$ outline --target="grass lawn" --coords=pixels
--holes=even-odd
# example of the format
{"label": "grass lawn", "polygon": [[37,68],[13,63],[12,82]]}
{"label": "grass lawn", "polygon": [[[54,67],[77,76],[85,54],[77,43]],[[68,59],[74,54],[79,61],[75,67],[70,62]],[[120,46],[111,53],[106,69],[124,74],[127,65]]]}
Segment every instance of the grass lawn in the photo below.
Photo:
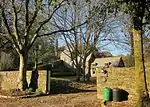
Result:
{"label": "grass lawn", "polygon": [[60,76],[56,77],[50,77],[51,80],[61,80],[70,81],[74,81],[76,78],[76,76]]}

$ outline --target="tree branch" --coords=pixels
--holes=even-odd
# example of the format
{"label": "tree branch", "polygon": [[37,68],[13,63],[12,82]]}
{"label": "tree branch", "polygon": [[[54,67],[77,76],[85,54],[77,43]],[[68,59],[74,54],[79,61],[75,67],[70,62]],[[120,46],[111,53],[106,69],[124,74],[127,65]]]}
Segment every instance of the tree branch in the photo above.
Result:
{"label": "tree branch", "polygon": [[34,14],[31,21],[29,22],[29,26],[27,28],[26,34],[27,33],[26,35],[28,35],[29,31],[35,20],[37,16],[39,10],[37,6],[37,2],[35,5],[35,9],[36,9],[34,12]]}
{"label": "tree branch", "polygon": [[18,14],[21,10],[23,3],[23,1],[21,1],[21,4],[18,10],[17,11]]}
{"label": "tree branch", "polygon": [[27,28],[29,21],[29,15],[28,17],[29,13],[28,7],[29,3],[29,0],[25,0],[25,27]]}
{"label": "tree branch", "polygon": [[[2,11],[2,16],[4,24],[8,33],[11,38],[11,41],[17,49],[19,52],[20,50],[20,49],[16,41],[16,39],[14,35],[12,34],[7,20],[4,7],[0,4],[0,7]],[[4,1],[3,0],[3,2],[4,2]]]}
{"label": "tree branch", "polygon": [[[39,37],[43,36],[47,36],[61,32],[68,32],[74,30],[75,27],[73,27],[71,28],[66,30],[62,29],[54,31],[50,33],[39,35],[37,36]],[[77,27],[83,26],[83,25],[87,23],[85,22],[81,24],[76,26]]]}
{"label": "tree branch", "polygon": [[11,42],[7,40],[6,42],[0,45],[0,49],[5,47],[8,43],[9,43]]}
{"label": "tree branch", "polygon": [[7,20],[3,6],[2,7],[0,3],[0,7],[2,11],[2,15],[3,21],[10,36],[12,36],[9,26]]}
{"label": "tree branch", "polygon": [[[51,14],[48,19],[45,20],[41,23],[43,24],[40,24],[40,25],[37,29],[33,37],[32,38],[28,47],[30,48],[35,41],[37,37],[44,36],[48,35],[49,34],[42,35],[38,35],[39,32],[43,26],[49,22],[52,18],[55,12],[61,7],[65,0],[64,0],[59,3],[59,4]],[[51,33],[48,33],[51,35],[56,33],[59,31],[55,31]]]}
{"label": "tree branch", "polygon": [[18,27],[17,23],[18,25],[18,18],[17,11],[15,5],[14,0],[12,0],[12,6],[13,10],[14,14],[13,12],[14,16],[13,18],[14,18],[13,24],[14,28],[14,35],[16,39],[20,49],[22,49],[22,45],[21,40],[19,34]]}
{"label": "tree branch", "polygon": [[[25,36],[25,45],[27,45],[29,41],[28,40],[29,36],[29,32],[31,28],[31,27],[33,24],[37,16],[39,10],[37,4],[37,0],[36,1],[34,14],[30,22],[28,22],[30,23],[26,22],[25,34],[24,38]],[[27,16],[26,17],[27,19]],[[27,26],[27,24],[28,24],[28,25]],[[34,39],[34,41],[35,41],[35,40]]]}
{"label": "tree branch", "polygon": [[64,0],[60,3],[59,4],[51,14],[48,19],[44,20],[37,30],[36,31],[37,35],[41,29],[44,25],[50,21],[54,14],[62,5],[64,1]]}

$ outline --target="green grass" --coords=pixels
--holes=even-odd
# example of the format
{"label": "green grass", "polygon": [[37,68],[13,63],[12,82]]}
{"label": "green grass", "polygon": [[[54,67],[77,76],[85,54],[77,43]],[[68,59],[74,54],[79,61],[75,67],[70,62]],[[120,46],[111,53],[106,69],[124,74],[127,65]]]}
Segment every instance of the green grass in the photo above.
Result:
{"label": "green grass", "polygon": [[57,77],[50,77],[51,80],[56,80],[69,81],[74,81],[76,77],[74,76],[61,76]]}
{"label": "green grass", "polygon": [[75,77],[76,76],[63,76],[59,77],[52,77],[50,78],[51,86],[51,93],[67,93],[70,92],[68,93],[73,92],[80,90],[79,88],[82,87],[82,84],[79,83],[74,81]]}

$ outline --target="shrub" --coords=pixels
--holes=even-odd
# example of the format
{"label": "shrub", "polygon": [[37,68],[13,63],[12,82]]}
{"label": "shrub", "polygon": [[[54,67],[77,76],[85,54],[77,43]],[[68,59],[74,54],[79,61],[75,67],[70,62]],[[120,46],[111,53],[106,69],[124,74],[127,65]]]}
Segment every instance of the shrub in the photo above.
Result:
{"label": "shrub", "polygon": [[38,95],[42,95],[43,93],[43,91],[39,89],[36,89],[36,94]]}
{"label": "shrub", "polygon": [[24,91],[27,93],[32,93],[33,91],[33,89],[31,88],[29,88]]}
{"label": "shrub", "polygon": [[128,67],[133,67],[134,65],[134,60],[133,56],[125,56],[124,58],[123,56],[124,63],[125,61],[125,66]]}
{"label": "shrub", "polygon": [[0,68],[1,72],[3,70],[10,70],[14,69],[18,67],[19,62],[17,54],[11,52],[9,53],[4,52],[0,52]]}

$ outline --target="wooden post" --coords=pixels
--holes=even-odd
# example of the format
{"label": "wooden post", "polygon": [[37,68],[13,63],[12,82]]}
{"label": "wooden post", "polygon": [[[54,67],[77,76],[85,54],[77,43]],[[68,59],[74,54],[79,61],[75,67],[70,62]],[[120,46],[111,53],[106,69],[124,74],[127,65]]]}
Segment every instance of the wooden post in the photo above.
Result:
{"label": "wooden post", "polygon": [[50,89],[51,85],[50,87],[51,83],[51,69],[50,68],[52,67],[48,67],[48,66],[47,64],[47,68],[46,81],[46,93],[49,94],[50,94]]}

